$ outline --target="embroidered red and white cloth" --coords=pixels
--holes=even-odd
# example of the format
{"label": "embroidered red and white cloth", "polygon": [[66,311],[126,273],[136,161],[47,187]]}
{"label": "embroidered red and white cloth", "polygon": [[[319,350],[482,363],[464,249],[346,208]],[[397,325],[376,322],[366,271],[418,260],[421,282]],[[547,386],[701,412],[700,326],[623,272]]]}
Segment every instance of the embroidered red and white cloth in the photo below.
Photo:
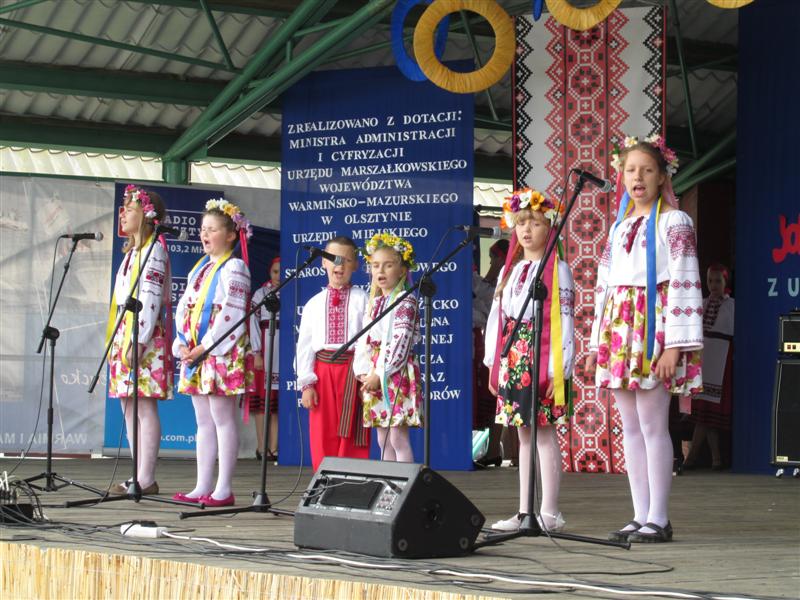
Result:
{"label": "embroidered red and white cloth", "polygon": [[[515,128],[514,143],[516,188],[527,186],[542,190],[548,198],[560,197],[570,168],[581,168],[613,180],[608,158],[615,143],[621,144],[625,133],[643,136],[663,132],[664,78],[665,9],[647,7],[615,10],[604,22],[585,32],[571,31],[549,17],[535,22],[529,17],[516,18],[517,58],[515,65]],[[620,418],[607,391],[597,392],[593,379],[585,380],[580,360],[573,381],[575,413],[569,424],[558,426],[565,469],[592,472],[624,472]],[[617,209],[612,205],[613,193],[601,194],[587,186],[579,197],[565,230],[565,252],[575,280],[576,327],[575,348],[581,358],[588,347],[589,327],[594,309],[594,282],[598,259]]]}
{"label": "embroidered red and white cloth", "polygon": [[[368,295],[364,290],[358,287],[350,287],[332,292],[333,288],[326,287],[307,302],[303,309],[296,351],[295,363],[298,389],[316,383],[317,377],[314,372],[316,354],[321,350],[336,350],[360,329],[366,310]],[[325,327],[321,327],[320,323],[325,323]]]}

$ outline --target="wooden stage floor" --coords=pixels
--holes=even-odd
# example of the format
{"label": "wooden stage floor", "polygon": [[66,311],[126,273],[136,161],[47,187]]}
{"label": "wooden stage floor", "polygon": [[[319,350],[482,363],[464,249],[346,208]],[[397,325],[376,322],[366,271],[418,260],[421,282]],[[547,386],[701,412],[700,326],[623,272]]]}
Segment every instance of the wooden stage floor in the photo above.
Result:
{"label": "wooden stage floor", "polygon": [[[631,550],[538,537],[512,541],[496,547],[484,548],[466,557],[419,561],[363,558],[368,567],[351,566],[310,558],[320,552],[298,551],[293,544],[293,518],[256,513],[179,520],[180,507],[144,500],[138,503],[128,500],[89,507],[61,508],[61,502],[92,496],[75,487],[39,495],[50,521],[80,524],[82,528],[1,527],[0,541],[151,557],[214,566],[315,578],[373,582],[415,589],[490,597],[529,597],[542,590],[565,597],[627,597],[611,591],[581,589],[578,584],[606,587],[693,592],[704,591],[708,597],[800,597],[800,479],[694,471],[675,478],[671,499],[671,516],[676,535],[673,544],[635,545]],[[602,538],[631,518],[627,479],[623,476],[565,473],[560,507],[568,524],[565,532]],[[445,472],[441,473],[480,508],[489,522],[512,515],[517,509],[517,470],[509,467],[473,472]],[[144,540],[121,537],[118,527],[90,532],[87,525],[105,526],[142,518],[185,535],[212,539],[237,545],[272,549],[259,555],[226,553],[206,542],[187,542],[168,539]],[[307,467],[298,478],[297,467],[269,466],[267,492],[278,507],[293,510],[312,474]],[[107,488],[115,466],[115,459],[65,459],[53,461],[56,474],[101,488]],[[160,459],[157,473],[163,496],[192,489],[194,480],[194,460]],[[259,467],[255,460],[240,460],[234,487],[239,507],[250,503],[250,493],[258,487]],[[439,567],[472,574],[489,572],[544,582],[560,582],[558,587],[521,584],[435,572]],[[23,477],[40,473],[45,466],[44,460],[26,459],[13,475]],[[115,482],[129,475],[130,462],[120,459]],[[13,468],[17,459],[0,459],[0,473]],[[392,564],[405,569],[376,568]],[[334,559],[343,553],[327,552]]]}

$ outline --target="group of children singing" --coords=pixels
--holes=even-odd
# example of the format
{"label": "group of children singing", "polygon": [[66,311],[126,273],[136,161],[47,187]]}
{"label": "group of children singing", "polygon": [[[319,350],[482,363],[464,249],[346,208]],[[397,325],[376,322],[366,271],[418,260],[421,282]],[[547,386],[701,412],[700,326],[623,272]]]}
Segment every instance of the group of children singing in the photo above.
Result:
{"label": "group of children singing", "polygon": [[[678,160],[660,136],[640,140],[628,137],[613,155],[620,209],[598,264],[594,316],[584,370],[598,387],[611,389],[623,422],[624,449],[633,507],[633,520],[608,536],[614,541],[667,542],[673,535],[667,509],[672,473],[672,447],[667,427],[670,394],[691,395],[701,390],[702,300],[694,229],[690,217],[678,209],[671,182]],[[360,338],[354,349],[335,357],[336,351],[409,288],[415,259],[411,242],[384,232],[371,238],[362,251],[372,280],[369,292],[350,284],[357,267],[359,250],[351,238],[335,237],[324,248],[338,260],[322,259],[329,285],[310,299],[303,309],[296,352],[297,387],[308,410],[312,464],[315,471],[325,456],[368,457],[373,430],[384,460],[413,461],[408,428],[423,426],[420,367],[413,349],[420,336],[417,299],[409,294]],[[548,531],[560,531],[566,523],[558,505],[562,463],[556,428],[570,418],[572,411],[569,383],[575,363],[573,279],[567,263],[555,252],[540,266],[561,209],[534,189],[516,191],[504,204],[501,225],[511,230],[511,239],[485,329],[485,364],[490,370],[489,390],[497,398],[496,423],[517,428],[520,444],[519,513],[491,526],[504,531],[519,529],[529,504],[531,425],[537,426],[536,449],[542,484],[539,526]],[[235,503],[231,484],[238,448],[236,399],[252,387],[254,357],[266,344],[257,324],[242,325],[224,339],[219,337],[246,314],[251,290],[246,248],[250,225],[237,207],[223,200],[210,200],[204,213],[200,237],[205,255],[191,271],[176,312],[176,334],[171,350],[182,361],[179,391],[191,395],[197,420],[197,484],[191,492],[174,494],[176,499],[218,507]],[[156,400],[171,397],[168,307],[169,262],[165,247],[153,238],[154,225],[165,218],[164,204],[156,194],[129,185],[121,218],[121,229],[129,236],[125,257],[117,275],[113,305],[127,295],[149,245],[157,243],[142,279],[139,348],[139,477],[144,493],[158,493],[154,470],[160,436]],[[130,433],[130,316],[115,335],[111,358],[110,394],[120,398]],[[538,269],[549,292],[544,302],[540,356],[535,356],[531,304],[505,358],[500,353],[515,326],[529,286]],[[538,361],[539,381],[531,381],[531,361]],[[232,255],[237,241],[241,243],[243,260]],[[539,402],[534,409],[531,391],[535,385]],[[216,344],[196,368],[191,365]],[[278,285],[279,264],[271,285]]]}

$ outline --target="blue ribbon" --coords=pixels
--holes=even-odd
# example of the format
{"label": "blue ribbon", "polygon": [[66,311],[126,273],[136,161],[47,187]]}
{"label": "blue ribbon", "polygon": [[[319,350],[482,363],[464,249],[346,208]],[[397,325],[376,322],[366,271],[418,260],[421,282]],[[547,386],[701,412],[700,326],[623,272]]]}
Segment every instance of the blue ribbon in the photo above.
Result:
{"label": "blue ribbon", "polygon": [[647,277],[647,290],[646,294],[647,302],[647,349],[646,356],[647,360],[651,360],[653,356],[655,336],[655,309],[657,289],[656,254],[656,224],[660,199],[653,203],[647,226],[646,241]]}
{"label": "blue ribbon", "polygon": [[[408,79],[419,82],[428,80],[426,76],[415,61],[406,52],[403,36],[403,30],[406,17],[412,8],[421,3],[431,4],[432,0],[399,0],[393,10],[391,22],[391,45],[398,68]],[[449,16],[443,19],[437,27],[434,49],[437,57],[441,59],[445,50],[448,34]]]}
{"label": "blue ribbon", "polygon": [[543,9],[543,0],[533,0],[532,5],[532,10],[534,21],[538,21],[540,19]]}

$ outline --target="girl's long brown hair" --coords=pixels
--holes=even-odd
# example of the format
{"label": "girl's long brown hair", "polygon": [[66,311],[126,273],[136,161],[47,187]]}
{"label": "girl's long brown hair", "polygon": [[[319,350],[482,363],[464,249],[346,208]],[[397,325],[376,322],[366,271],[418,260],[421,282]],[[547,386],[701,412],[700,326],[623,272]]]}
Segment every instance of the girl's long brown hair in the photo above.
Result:
{"label": "girl's long brown hair", "polygon": [[[148,219],[143,213],[139,229],[134,238],[129,236],[122,248],[122,253],[126,253],[133,248],[140,249],[153,232],[155,227],[153,221],[157,220],[162,224],[166,218],[166,209],[163,201],[159,194],[141,187],[137,188],[147,193],[156,213],[155,219]],[[135,202],[126,195],[124,206],[131,202]],[[141,204],[138,208],[142,209]]]}

